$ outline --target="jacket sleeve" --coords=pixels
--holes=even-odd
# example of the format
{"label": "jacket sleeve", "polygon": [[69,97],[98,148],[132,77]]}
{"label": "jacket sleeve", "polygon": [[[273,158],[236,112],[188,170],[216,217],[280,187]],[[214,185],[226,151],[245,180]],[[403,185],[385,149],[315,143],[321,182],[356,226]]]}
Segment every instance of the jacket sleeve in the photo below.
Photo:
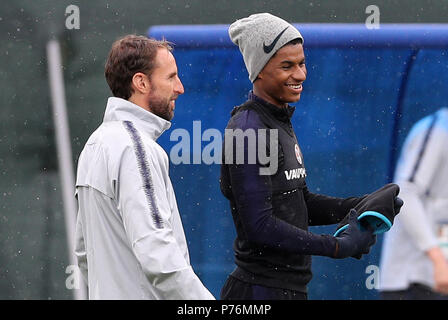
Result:
{"label": "jacket sleeve", "polygon": [[88,272],[87,255],[85,245],[83,228],[80,215],[78,213],[75,234],[75,256],[77,260],[78,267],[80,271],[82,277],[86,285],[88,285]]}
{"label": "jacket sleeve", "polygon": [[351,208],[353,208],[366,196],[358,197],[340,198],[311,193],[306,186],[304,190],[304,195],[307,206],[309,218],[309,226],[327,225],[339,223],[349,212]]}
{"label": "jacket sleeve", "polygon": [[336,248],[336,241],[334,237],[327,235],[320,235],[301,229],[282,220],[273,215],[271,182],[269,176],[264,176],[259,174],[259,166],[255,164],[246,164],[242,165],[228,165],[233,197],[241,220],[242,226],[249,241],[256,243],[258,245],[286,251],[293,253],[312,255],[333,256]]}
{"label": "jacket sleeve", "polygon": [[417,126],[409,135],[404,144],[399,161],[397,165],[395,179],[400,188],[400,197],[405,201],[400,213],[397,218],[402,224],[407,233],[411,235],[410,240],[413,241],[420,250],[425,251],[437,245],[437,238],[429,222],[431,213],[426,210],[424,205],[424,201],[427,192],[433,179],[437,173],[441,161],[447,161],[443,159],[443,150],[448,147],[446,142],[448,138],[444,132],[436,127],[421,127]]}
{"label": "jacket sleeve", "polygon": [[174,220],[172,213],[177,208],[168,198],[169,189],[165,179],[169,179],[167,169],[160,161],[160,155],[151,154],[151,152],[161,152],[156,150],[133,149],[129,147],[125,151],[121,158],[117,185],[116,189],[118,208],[121,214],[125,230],[133,251],[141,266],[145,275],[162,299],[176,299],[180,300],[201,299],[214,299],[210,292],[206,289],[189,264],[188,252],[185,244],[179,243],[174,233],[181,232],[184,238],[183,229],[173,229]]}

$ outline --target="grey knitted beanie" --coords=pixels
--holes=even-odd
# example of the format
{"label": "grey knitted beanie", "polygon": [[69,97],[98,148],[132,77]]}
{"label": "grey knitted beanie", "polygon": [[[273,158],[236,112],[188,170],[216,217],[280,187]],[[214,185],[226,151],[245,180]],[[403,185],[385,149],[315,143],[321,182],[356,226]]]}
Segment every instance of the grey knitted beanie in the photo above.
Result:
{"label": "grey knitted beanie", "polygon": [[291,24],[280,18],[268,13],[251,14],[249,17],[240,19],[231,24],[229,28],[229,35],[233,43],[237,44],[242,54],[245,64],[249,74],[249,78],[253,83],[258,75],[272,56],[283,46],[292,40],[299,39],[303,42],[303,38],[299,31]]}

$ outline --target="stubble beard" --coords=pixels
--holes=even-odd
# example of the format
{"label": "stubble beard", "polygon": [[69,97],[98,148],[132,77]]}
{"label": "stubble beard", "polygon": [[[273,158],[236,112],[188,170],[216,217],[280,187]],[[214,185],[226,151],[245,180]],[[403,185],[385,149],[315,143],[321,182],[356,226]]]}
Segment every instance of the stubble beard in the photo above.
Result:
{"label": "stubble beard", "polygon": [[169,99],[165,99],[159,96],[151,94],[150,98],[149,99],[149,108],[151,112],[160,117],[168,121],[171,121],[174,115],[174,113],[171,109],[171,100]]}

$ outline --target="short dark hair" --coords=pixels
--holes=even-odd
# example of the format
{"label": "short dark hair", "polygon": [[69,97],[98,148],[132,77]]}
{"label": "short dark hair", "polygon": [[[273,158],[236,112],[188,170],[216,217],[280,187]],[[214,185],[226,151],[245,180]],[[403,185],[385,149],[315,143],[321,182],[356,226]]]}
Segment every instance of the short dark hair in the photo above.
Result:
{"label": "short dark hair", "polygon": [[114,96],[128,100],[134,91],[131,86],[132,78],[136,72],[140,72],[150,77],[155,66],[155,57],[159,48],[165,48],[171,52],[172,50],[172,44],[165,40],[157,40],[143,36],[131,35],[127,35],[114,42],[109,53],[105,66],[105,74],[106,80]]}
{"label": "short dark hair", "polygon": [[292,40],[283,45],[281,48],[278,49],[280,49],[289,45],[303,44],[303,42],[301,38],[296,38]]}

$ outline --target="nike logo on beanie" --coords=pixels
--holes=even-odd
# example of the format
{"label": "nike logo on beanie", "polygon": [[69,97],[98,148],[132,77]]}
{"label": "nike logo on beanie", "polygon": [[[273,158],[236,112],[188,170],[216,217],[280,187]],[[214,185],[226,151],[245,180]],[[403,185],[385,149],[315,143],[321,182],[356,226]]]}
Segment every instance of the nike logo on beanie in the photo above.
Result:
{"label": "nike logo on beanie", "polygon": [[290,27],[288,25],[284,30],[280,32],[270,45],[267,46],[263,41],[263,49],[266,54],[269,54],[274,48],[276,44],[280,38],[283,33]]}

